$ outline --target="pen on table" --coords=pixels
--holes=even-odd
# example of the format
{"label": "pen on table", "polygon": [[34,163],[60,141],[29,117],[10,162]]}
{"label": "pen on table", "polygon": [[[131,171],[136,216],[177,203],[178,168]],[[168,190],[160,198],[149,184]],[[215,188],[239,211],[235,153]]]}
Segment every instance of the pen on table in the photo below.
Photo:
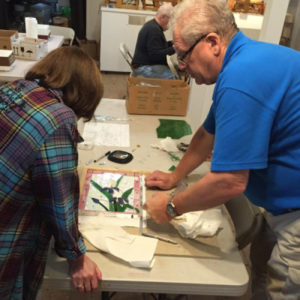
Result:
{"label": "pen on table", "polygon": [[107,152],[98,158],[93,160],[88,161],[86,164],[87,165],[92,164],[90,163],[95,163],[107,156],[111,153],[111,151],[107,151]]}
{"label": "pen on table", "polygon": [[93,161],[95,163],[102,159],[106,156],[108,156],[111,152],[112,151],[107,151],[106,153]]}

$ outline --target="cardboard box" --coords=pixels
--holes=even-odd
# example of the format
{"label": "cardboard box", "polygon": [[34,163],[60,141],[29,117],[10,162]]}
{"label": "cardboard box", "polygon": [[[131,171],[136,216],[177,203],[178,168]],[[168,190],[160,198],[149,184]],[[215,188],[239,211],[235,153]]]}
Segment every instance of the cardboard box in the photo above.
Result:
{"label": "cardboard box", "polygon": [[85,39],[79,40],[81,39],[76,38],[76,40],[80,48],[86,53],[94,59],[94,60],[99,61],[99,43],[93,40],[83,40]]}
{"label": "cardboard box", "polygon": [[187,106],[190,88],[188,84],[182,80],[174,80],[150,78],[132,77],[128,77],[128,95],[126,103],[127,107],[127,112],[130,114],[147,114],[172,115],[185,116],[187,111]]}
{"label": "cardboard box", "polygon": [[15,60],[15,58],[14,54],[12,50],[4,50],[0,49],[0,71],[10,71]]}
{"label": "cardboard box", "polygon": [[41,39],[36,39],[24,37],[22,37],[13,42],[12,47],[13,45],[13,50],[15,57],[19,59],[34,60],[39,60],[46,55],[48,51],[48,47],[47,40]]}
{"label": "cardboard box", "polygon": [[0,30],[0,49],[11,50],[12,50],[12,44],[14,40],[18,38],[18,32],[14,30]]}

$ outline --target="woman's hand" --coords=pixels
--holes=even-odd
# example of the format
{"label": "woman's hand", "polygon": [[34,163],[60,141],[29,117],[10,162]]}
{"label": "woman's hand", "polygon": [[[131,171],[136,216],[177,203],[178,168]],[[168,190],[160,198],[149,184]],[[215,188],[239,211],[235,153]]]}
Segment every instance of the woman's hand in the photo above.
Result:
{"label": "woman's hand", "polygon": [[96,264],[85,254],[84,254],[75,260],[68,260],[70,273],[74,287],[81,292],[90,292],[98,288],[98,281],[102,280],[102,275]]}

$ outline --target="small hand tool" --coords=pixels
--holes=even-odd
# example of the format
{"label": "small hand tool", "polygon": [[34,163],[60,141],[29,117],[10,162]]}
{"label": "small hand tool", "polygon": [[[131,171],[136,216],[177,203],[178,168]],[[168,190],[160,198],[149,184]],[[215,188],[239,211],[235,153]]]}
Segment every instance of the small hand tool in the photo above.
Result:
{"label": "small hand tool", "polygon": [[87,162],[86,165],[90,165],[91,163],[95,163],[99,161],[110,154],[112,152],[110,151],[107,152],[98,158],[93,160],[93,159]]}

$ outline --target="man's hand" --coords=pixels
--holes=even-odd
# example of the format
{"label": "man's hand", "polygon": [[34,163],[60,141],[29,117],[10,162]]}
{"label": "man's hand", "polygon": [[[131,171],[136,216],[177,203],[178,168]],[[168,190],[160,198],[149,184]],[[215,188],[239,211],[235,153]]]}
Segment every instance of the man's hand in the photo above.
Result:
{"label": "man's hand", "polygon": [[167,194],[162,192],[158,192],[160,193],[156,193],[149,199],[147,201],[143,206],[143,209],[146,209],[148,213],[151,217],[156,223],[161,224],[167,223],[172,219],[166,212],[166,208],[170,195]]}
{"label": "man's hand", "polygon": [[145,178],[145,182],[148,187],[157,187],[165,190],[173,188],[177,183],[176,179],[174,177],[173,173],[167,173],[156,170]]}
{"label": "man's hand", "polygon": [[102,280],[102,275],[96,264],[84,254],[75,260],[68,260],[69,266],[70,275],[71,275],[74,287],[81,292],[90,292],[98,288],[98,281]]}

